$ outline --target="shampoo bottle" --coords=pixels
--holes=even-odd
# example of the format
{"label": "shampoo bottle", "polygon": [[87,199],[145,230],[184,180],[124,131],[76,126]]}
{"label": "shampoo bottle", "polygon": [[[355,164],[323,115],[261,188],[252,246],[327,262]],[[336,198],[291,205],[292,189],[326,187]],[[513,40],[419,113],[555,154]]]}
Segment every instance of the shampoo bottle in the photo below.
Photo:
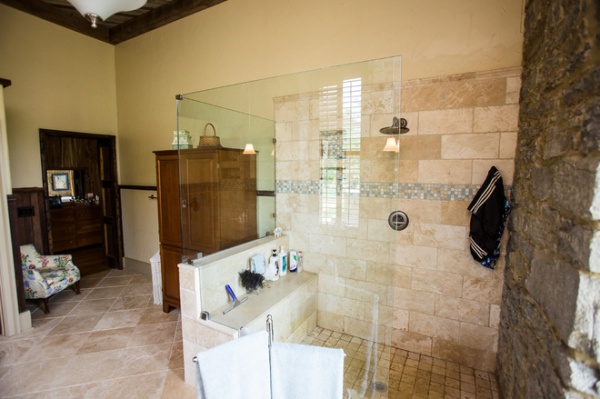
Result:
{"label": "shampoo bottle", "polygon": [[292,273],[297,271],[298,263],[298,257],[296,251],[292,250],[290,250],[289,257],[289,271],[292,272]]}
{"label": "shampoo bottle", "polygon": [[277,250],[273,248],[271,255],[269,259],[269,264],[267,270],[271,281],[275,281],[279,279],[279,266]]}
{"label": "shampoo bottle", "polygon": [[287,254],[284,247],[282,245],[279,254],[280,276],[284,276],[287,274],[288,264]]}

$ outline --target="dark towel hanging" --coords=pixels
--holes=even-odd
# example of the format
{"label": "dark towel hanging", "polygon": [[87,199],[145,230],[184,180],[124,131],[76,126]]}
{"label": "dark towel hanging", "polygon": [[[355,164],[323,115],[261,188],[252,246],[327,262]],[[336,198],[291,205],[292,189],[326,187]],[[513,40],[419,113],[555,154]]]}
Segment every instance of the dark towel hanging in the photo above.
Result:
{"label": "dark towel hanging", "polygon": [[486,267],[493,269],[495,268],[500,254],[500,242],[511,208],[504,194],[504,190],[503,181],[500,173],[496,167],[492,166],[483,184],[476,194],[469,206],[468,210],[472,213],[470,223],[470,251],[474,259]]}

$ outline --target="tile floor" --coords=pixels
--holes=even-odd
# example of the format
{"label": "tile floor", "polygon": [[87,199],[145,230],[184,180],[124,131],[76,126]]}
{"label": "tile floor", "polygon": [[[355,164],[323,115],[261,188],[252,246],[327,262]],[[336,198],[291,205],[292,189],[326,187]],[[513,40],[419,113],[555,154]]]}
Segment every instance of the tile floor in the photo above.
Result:
{"label": "tile floor", "polygon": [[166,314],[162,312],[162,306],[153,304],[151,278],[139,274],[125,271],[112,270],[83,277],[81,283],[81,294],[77,295],[71,290],[64,290],[50,301],[50,314],[45,315],[39,308],[32,313],[33,329],[13,337],[0,337],[0,398],[135,398],[180,399],[195,398],[195,389],[184,384],[180,313],[176,310]]}
{"label": "tile floor", "polygon": [[[46,315],[39,308],[32,312],[33,329],[13,337],[0,337],[0,398],[20,398],[58,397],[62,399],[75,398],[98,398],[191,399],[196,397],[196,390],[184,384],[180,313],[176,309],[168,314],[162,313],[162,306],[153,304],[151,278],[133,272],[113,270],[84,277],[81,282],[82,294],[76,295],[72,290],[65,290],[50,301],[50,314]],[[305,344],[343,348],[346,354],[345,365],[345,390],[348,394],[346,399],[370,398],[447,399],[499,399],[496,380],[493,375],[456,364],[390,347],[376,347],[369,341],[317,327],[303,340]],[[386,387],[371,385],[373,370],[377,371],[376,381],[384,382]],[[377,364],[373,361],[368,364],[364,359],[377,349]]]}
{"label": "tile floor", "polygon": [[[348,399],[364,398],[379,399],[499,399],[498,385],[493,374],[416,353],[381,345],[376,346],[370,341],[317,327],[301,343],[319,346],[343,348],[346,354],[345,363],[344,388]],[[383,382],[386,386],[380,386],[372,384],[374,372],[369,370],[376,370],[375,382]],[[368,354],[374,354],[376,349],[377,355],[368,357],[374,361],[366,362]]]}

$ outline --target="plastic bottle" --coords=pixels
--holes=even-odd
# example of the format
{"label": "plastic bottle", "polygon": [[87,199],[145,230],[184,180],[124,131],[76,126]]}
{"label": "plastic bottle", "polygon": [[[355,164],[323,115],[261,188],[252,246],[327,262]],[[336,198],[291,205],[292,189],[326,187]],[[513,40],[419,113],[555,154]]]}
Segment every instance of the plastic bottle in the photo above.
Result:
{"label": "plastic bottle", "polygon": [[269,259],[269,264],[267,270],[268,277],[267,279],[271,281],[275,281],[279,279],[279,267],[278,254],[276,249],[273,249],[271,255]]}
{"label": "plastic bottle", "polygon": [[298,251],[298,264],[297,269],[298,273],[300,273],[304,270],[303,259],[303,253],[302,251]]}
{"label": "plastic bottle", "polygon": [[290,250],[289,257],[289,270],[292,274],[293,273],[297,271],[298,261],[298,257],[296,251],[292,250]]}
{"label": "plastic bottle", "polygon": [[287,254],[284,247],[282,245],[279,254],[280,276],[284,276],[287,274],[288,264]]}

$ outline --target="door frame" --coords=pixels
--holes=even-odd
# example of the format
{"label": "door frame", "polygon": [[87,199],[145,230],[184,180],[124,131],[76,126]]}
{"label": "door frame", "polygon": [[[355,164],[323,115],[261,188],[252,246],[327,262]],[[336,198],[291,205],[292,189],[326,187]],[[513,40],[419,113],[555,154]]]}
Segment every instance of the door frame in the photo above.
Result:
{"label": "door frame", "polygon": [[[46,219],[49,220],[48,189],[47,179],[45,178],[48,167],[46,148],[46,141],[48,137],[59,138],[75,138],[96,140],[98,143],[98,148],[109,146],[108,152],[111,158],[109,168],[110,179],[101,179],[102,190],[109,188],[112,192],[114,202],[111,210],[105,209],[105,201],[102,201],[102,205],[104,233],[104,251],[107,256],[107,261],[110,267],[122,270],[124,253],[122,228],[121,205],[120,194],[118,182],[118,171],[116,145],[116,136],[112,135],[108,135],[45,129],[39,129],[40,141],[40,148],[44,195],[46,199],[45,204]],[[116,252],[115,256],[108,256],[108,244],[106,241],[111,238],[116,241],[114,244]],[[99,150],[97,162],[100,164],[101,160]],[[114,217],[110,215],[108,211],[112,211]],[[99,164],[99,170],[103,166]]]}

